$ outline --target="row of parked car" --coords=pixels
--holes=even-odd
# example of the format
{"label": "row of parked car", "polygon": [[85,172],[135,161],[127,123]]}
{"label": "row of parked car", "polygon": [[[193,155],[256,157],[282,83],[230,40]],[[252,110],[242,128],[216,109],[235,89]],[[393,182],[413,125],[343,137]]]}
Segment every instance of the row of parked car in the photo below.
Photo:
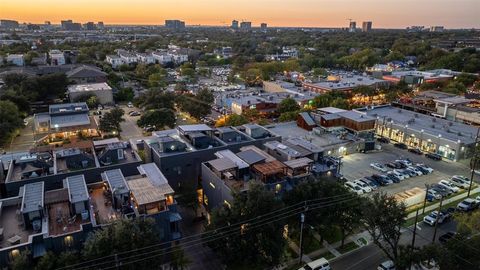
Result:
{"label": "row of parked car", "polygon": [[[378,163],[371,163],[370,166],[382,173],[376,174],[352,181],[348,181],[343,185],[354,193],[361,194],[367,193],[376,190],[380,186],[384,186],[399,182],[412,177],[432,173],[433,169],[426,165],[418,163],[419,164],[414,164],[408,159],[401,159],[388,163],[385,165]],[[394,169],[390,171],[387,166]]]}
{"label": "row of parked car", "polygon": [[[399,143],[393,143],[394,147],[401,149],[407,150],[410,152],[418,155],[422,155],[424,153],[418,148],[410,148],[404,143],[397,142]],[[434,153],[427,152],[426,154],[425,152],[425,157],[429,158],[433,160],[438,160],[436,161],[442,160],[442,156],[438,154]],[[384,143],[390,143],[390,139],[389,139],[385,137],[381,137],[377,138],[377,141]]]}
{"label": "row of parked car", "polygon": [[439,200],[442,196],[445,197],[458,192],[462,189],[468,189],[470,185],[471,181],[467,177],[459,175],[454,175],[448,180],[440,180],[438,184],[430,185],[427,191],[427,200],[430,201]]}

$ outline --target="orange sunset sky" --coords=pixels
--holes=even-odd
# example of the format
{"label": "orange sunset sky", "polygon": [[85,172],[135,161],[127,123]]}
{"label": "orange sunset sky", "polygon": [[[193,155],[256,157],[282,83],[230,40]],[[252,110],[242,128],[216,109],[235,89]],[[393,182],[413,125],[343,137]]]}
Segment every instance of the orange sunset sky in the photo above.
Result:
{"label": "orange sunset sky", "polygon": [[15,19],[21,22],[42,23],[47,20],[57,25],[62,19],[70,19],[83,23],[89,21],[102,21],[106,24],[163,24],[165,19],[178,19],[185,20],[188,25],[198,24],[207,25],[221,25],[230,24],[232,19],[252,21],[255,27],[264,21],[271,26],[341,27],[348,24],[347,17],[356,20],[359,26],[363,20],[372,20],[374,28],[402,28],[413,25],[443,25],[449,28],[480,28],[480,0],[234,0],[77,0],[0,0],[0,19]]}

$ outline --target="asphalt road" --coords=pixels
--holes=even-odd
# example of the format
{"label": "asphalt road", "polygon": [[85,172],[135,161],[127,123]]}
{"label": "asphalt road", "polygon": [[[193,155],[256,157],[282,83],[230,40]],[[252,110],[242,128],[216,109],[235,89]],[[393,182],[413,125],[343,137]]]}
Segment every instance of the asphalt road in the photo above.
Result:
{"label": "asphalt road", "polygon": [[[372,243],[366,246],[356,250],[335,260],[331,261],[332,270],[369,270],[376,269],[379,264],[387,259],[382,250]],[[434,235],[434,227],[428,225],[420,221],[417,225],[415,244],[416,247],[420,247],[431,243]],[[450,221],[439,225],[437,228],[436,241],[438,241],[438,237],[449,231],[455,231],[456,227],[456,223],[454,221]],[[411,245],[413,234],[413,226],[410,227],[405,229],[404,228],[400,242],[403,245]]]}

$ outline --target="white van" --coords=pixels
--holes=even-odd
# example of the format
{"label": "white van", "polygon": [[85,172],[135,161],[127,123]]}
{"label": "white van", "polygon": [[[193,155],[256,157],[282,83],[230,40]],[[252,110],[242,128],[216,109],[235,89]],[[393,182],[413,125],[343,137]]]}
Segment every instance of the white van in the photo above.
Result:
{"label": "white van", "polygon": [[322,257],[322,258],[316,260],[308,263],[306,265],[299,269],[300,270],[331,270],[328,260]]}

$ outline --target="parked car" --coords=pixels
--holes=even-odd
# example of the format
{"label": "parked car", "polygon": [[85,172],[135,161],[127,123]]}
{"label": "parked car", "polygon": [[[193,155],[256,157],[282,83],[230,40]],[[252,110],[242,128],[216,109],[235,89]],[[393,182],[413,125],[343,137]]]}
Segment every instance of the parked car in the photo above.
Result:
{"label": "parked car", "polygon": [[399,159],[394,161],[402,164],[406,166],[410,166],[413,165],[412,161],[406,158],[404,159]]}
{"label": "parked car", "polygon": [[378,184],[375,182],[365,178],[360,179],[358,181],[364,182],[366,184],[370,186],[372,190],[377,190],[378,188]]}
{"label": "parked car", "polygon": [[441,212],[440,211],[440,215],[438,211],[433,211],[428,215],[424,217],[423,222],[431,226],[434,226],[438,218],[438,223],[441,224],[445,222],[448,218],[449,217],[445,215]]}
{"label": "parked car", "polygon": [[399,171],[398,170],[394,170],[389,173],[396,175],[394,176],[396,176],[401,180],[402,180],[406,179],[405,175]]}
{"label": "parked car", "polygon": [[133,106],[132,102],[128,102],[127,105],[128,108],[132,108]]}
{"label": "parked car", "polygon": [[436,200],[440,199],[442,195],[441,193],[437,192],[437,191],[432,189],[428,189],[427,196],[429,195],[433,197]]}
{"label": "parked car", "polygon": [[465,189],[470,187],[470,183],[471,183],[470,179],[467,178],[463,176],[459,175],[455,175],[453,176],[452,176],[450,180],[451,180],[453,184],[461,188],[463,188]]}
{"label": "parked car", "polygon": [[141,113],[137,111],[133,111],[128,114],[131,116],[140,116],[141,114]]}
{"label": "parked car", "polygon": [[434,184],[430,186],[430,188],[438,192],[444,196],[448,196],[452,194],[453,192],[448,189],[445,187],[438,184]]}
{"label": "parked car", "polygon": [[410,174],[409,174],[402,169],[396,169],[392,171],[398,175],[402,175],[404,179],[410,178]]}
{"label": "parked car", "polygon": [[417,172],[409,169],[407,168],[403,169],[403,172],[406,173],[411,177],[413,177],[418,176]]}
{"label": "parked car", "polygon": [[395,143],[394,146],[401,149],[408,149],[408,146],[406,144],[402,143]]}
{"label": "parked car", "polygon": [[419,163],[418,164],[417,162],[416,167],[425,172],[427,172],[424,174],[432,173],[434,170],[430,167],[426,165]]}
{"label": "parked car", "polygon": [[408,151],[415,154],[420,155],[422,155],[422,151],[418,148],[409,148]]}
{"label": "parked car", "polygon": [[331,270],[328,260],[322,257],[322,258],[316,260],[308,263],[304,266],[298,269],[301,270]]}
{"label": "parked car", "polygon": [[359,195],[364,194],[365,192],[360,186],[352,182],[345,182],[344,185],[347,189]]}
{"label": "parked car", "polygon": [[469,198],[467,198],[465,199],[457,205],[457,210],[461,211],[466,212],[476,209],[478,207],[478,203],[475,199]]}
{"label": "parked car", "polygon": [[394,183],[398,183],[402,180],[400,178],[393,173],[391,172],[390,172],[385,175],[388,179],[392,180]]}
{"label": "parked car", "polygon": [[378,139],[377,137],[377,141],[383,143],[389,143],[390,141],[391,140],[385,137],[379,137]]}
{"label": "parked car", "polygon": [[376,174],[372,175],[373,178],[382,185],[388,185],[393,184],[393,181],[389,179],[384,175],[381,175]]}
{"label": "parked car", "polygon": [[364,193],[368,193],[372,191],[372,188],[367,184],[359,180],[354,180],[353,183],[361,187],[364,192]]}
{"label": "parked car", "polygon": [[444,234],[439,237],[439,239],[438,239],[440,243],[444,244],[446,243],[456,235],[456,233],[454,232],[448,232]]}
{"label": "parked car", "polygon": [[386,172],[387,170],[382,164],[378,163],[371,163],[370,166],[371,167],[376,170],[383,172]]}
{"label": "parked car", "polygon": [[416,173],[418,177],[419,176],[423,175],[423,172],[419,169],[414,166],[408,166],[407,169],[412,171]]}
{"label": "parked car", "polygon": [[395,270],[395,266],[393,262],[394,261],[388,260],[383,262],[377,267],[377,270]]}
{"label": "parked car", "polygon": [[441,185],[447,188],[448,189],[450,189],[453,193],[457,193],[459,190],[459,188],[455,186],[452,182],[445,180],[441,180],[440,182],[439,180],[439,185]]}
{"label": "parked car", "polygon": [[439,161],[442,160],[442,156],[434,153],[427,153],[426,152],[425,157],[430,158],[430,159]]}
{"label": "parked car", "polygon": [[389,168],[394,169],[400,168],[399,165],[393,162],[387,162],[389,163],[385,163],[385,166]]}

